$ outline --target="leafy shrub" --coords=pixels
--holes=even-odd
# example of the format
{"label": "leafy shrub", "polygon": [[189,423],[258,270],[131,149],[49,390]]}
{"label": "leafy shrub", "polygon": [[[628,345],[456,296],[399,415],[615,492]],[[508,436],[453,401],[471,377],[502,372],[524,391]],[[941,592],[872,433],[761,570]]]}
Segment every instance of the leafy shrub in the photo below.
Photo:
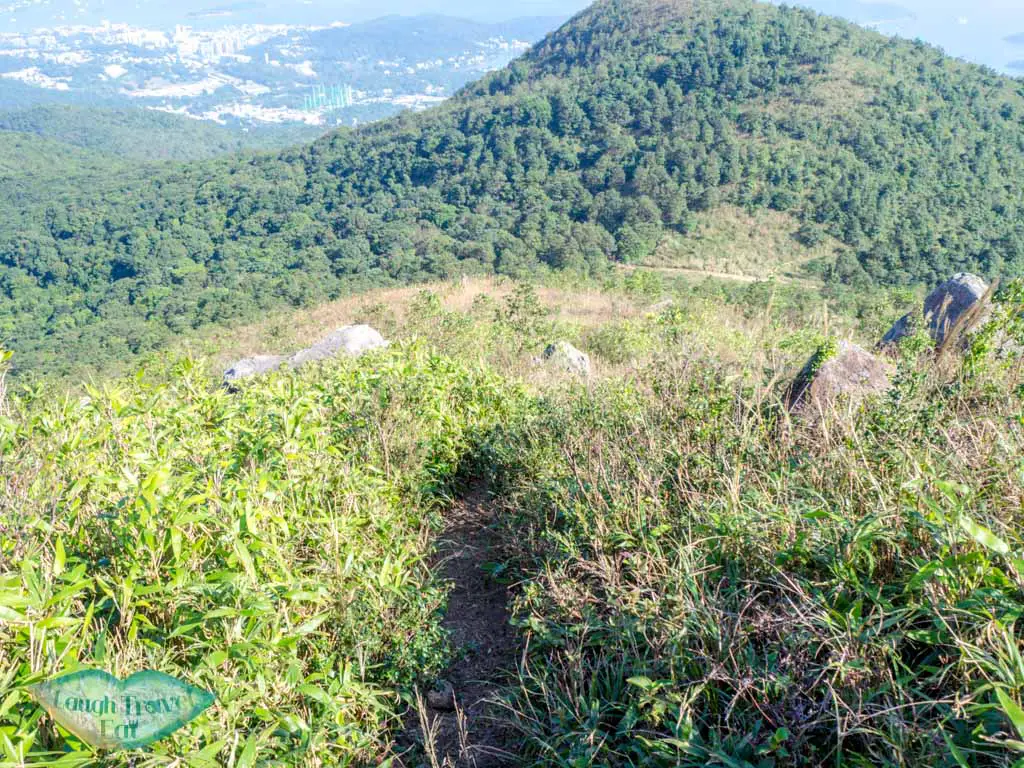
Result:
{"label": "leafy shrub", "polygon": [[604,324],[584,335],[584,345],[591,352],[612,363],[619,364],[635,360],[653,349],[655,339],[652,335],[652,329],[644,323],[632,321],[623,321]]}
{"label": "leafy shrub", "polygon": [[[179,753],[189,765],[279,763],[318,765],[367,764],[386,754],[404,690],[433,676],[446,663],[446,640],[439,624],[446,592],[425,564],[428,529],[437,522],[436,511],[477,436],[503,417],[516,396],[493,376],[413,347],[258,380],[234,395],[210,385],[204,368],[189,361],[89,390],[82,398],[13,397],[10,418],[0,418],[0,463],[6,482],[0,485],[0,643],[5,675],[0,683],[0,724],[8,760],[36,762],[71,745],[67,760],[89,763],[91,755],[43,718],[21,687],[59,673],[93,665],[123,676],[144,667],[159,669],[216,692],[220,704],[146,758],[158,764]],[[113,762],[127,765],[136,759],[126,754]]]}
{"label": "leafy shrub", "polygon": [[505,305],[499,312],[496,319],[500,328],[518,351],[536,346],[546,338],[552,325],[548,317],[551,313],[540,301],[535,287],[531,283],[519,282],[505,300]]}
{"label": "leafy shrub", "polygon": [[998,395],[979,400],[971,389],[955,393],[928,373],[896,382],[904,390],[852,422],[846,418],[822,425],[787,427],[780,410],[751,407],[756,394],[731,367],[713,359],[662,361],[644,372],[636,385],[612,384],[550,395],[535,416],[490,445],[508,536],[508,552],[523,578],[514,620],[530,637],[531,653],[512,703],[532,764],[807,766],[860,765],[1010,766],[1023,736],[1021,654],[1015,626],[1024,607],[1024,540],[1018,527],[1024,480],[1019,470],[1024,434],[1017,422],[1023,406],[1012,375],[997,382]]}

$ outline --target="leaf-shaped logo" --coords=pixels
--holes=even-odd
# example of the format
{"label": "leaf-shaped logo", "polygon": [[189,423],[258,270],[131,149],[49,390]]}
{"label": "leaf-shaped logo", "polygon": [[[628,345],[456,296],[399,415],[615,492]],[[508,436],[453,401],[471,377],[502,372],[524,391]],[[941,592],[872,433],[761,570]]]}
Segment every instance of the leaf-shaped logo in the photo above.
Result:
{"label": "leaf-shaped logo", "polygon": [[57,723],[86,743],[105,750],[138,748],[166,737],[195,718],[216,700],[213,694],[157,671],[140,671],[123,681],[101,670],[86,670],[67,675],[30,687],[29,691]]}

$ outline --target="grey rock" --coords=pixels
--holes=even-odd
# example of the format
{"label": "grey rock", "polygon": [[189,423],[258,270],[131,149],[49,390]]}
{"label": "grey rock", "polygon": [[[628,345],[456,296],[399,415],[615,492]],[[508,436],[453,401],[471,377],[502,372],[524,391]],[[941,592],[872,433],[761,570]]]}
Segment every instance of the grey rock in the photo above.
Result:
{"label": "grey rock", "polygon": [[1024,358],[1024,345],[1013,340],[1004,334],[996,339],[996,345],[997,355],[999,359],[1006,360],[1014,360]]}
{"label": "grey rock", "polygon": [[814,355],[794,381],[787,398],[790,408],[796,410],[802,410],[809,407],[815,410],[823,410],[842,401],[858,403],[866,398],[885,394],[889,388],[891,368],[890,364],[859,346],[843,340],[837,346],[835,354],[822,361],[818,354]]}
{"label": "grey rock", "polygon": [[224,382],[229,385],[240,380],[267,373],[286,365],[297,368],[306,363],[338,357],[342,355],[358,356],[372,350],[386,347],[390,344],[372,327],[365,325],[356,325],[340,328],[316,344],[295,354],[289,358],[272,355],[260,355],[238,361],[224,374]]}
{"label": "grey rock", "polygon": [[547,364],[573,374],[585,377],[589,376],[591,371],[591,364],[589,356],[565,341],[560,341],[548,346],[543,353],[542,360]]}
{"label": "grey rock", "polygon": [[240,360],[233,364],[224,374],[225,383],[231,383],[255,376],[267,373],[277,369],[286,362],[286,358],[280,356],[266,355],[260,355]]}
{"label": "grey rock", "polygon": [[390,343],[384,339],[379,332],[367,325],[354,325],[338,329],[321,341],[308,348],[297,353],[290,359],[291,365],[298,367],[306,363],[335,358],[344,355],[355,357],[376,349],[387,347]]}
{"label": "grey rock", "polygon": [[985,296],[989,287],[983,279],[975,275],[967,273],[960,273],[938,286],[926,299],[924,305],[924,314],[932,338],[940,345],[944,342],[948,333],[953,329],[965,314],[973,308]]}
{"label": "grey rock", "polygon": [[880,348],[887,349],[894,347],[901,340],[911,334],[913,317],[910,313],[900,318],[885,335],[880,343]]}
{"label": "grey rock", "polygon": [[454,688],[451,683],[445,680],[439,680],[435,686],[435,688],[427,693],[427,704],[432,709],[443,712],[453,712],[456,708],[456,700]]}

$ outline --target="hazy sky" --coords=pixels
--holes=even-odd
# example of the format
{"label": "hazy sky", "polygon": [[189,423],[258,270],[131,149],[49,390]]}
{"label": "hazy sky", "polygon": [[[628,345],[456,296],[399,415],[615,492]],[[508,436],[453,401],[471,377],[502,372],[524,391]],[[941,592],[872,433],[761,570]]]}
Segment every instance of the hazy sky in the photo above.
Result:
{"label": "hazy sky", "polygon": [[[877,28],[882,32],[899,34],[909,38],[919,37],[943,48],[950,54],[988,65],[1005,72],[1013,72],[1008,65],[1015,60],[1022,62],[1015,74],[1024,74],[1024,39],[1014,45],[1006,39],[1016,33],[1024,33],[1024,0],[889,0],[884,3],[853,0],[799,0],[799,4],[845,16],[853,16],[858,21],[879,21]],[[901,7],[907,12],[897,16],[892,12]]]}

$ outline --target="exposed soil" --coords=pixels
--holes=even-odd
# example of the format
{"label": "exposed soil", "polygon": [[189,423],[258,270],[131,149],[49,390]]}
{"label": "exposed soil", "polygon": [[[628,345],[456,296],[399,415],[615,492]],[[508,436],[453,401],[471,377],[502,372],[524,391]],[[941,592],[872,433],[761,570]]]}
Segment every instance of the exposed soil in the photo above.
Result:
{"label": "exposed soil", "polygon": [[[498,560],[492,510],[485,486],[477,484],[446,514],[446,528],[434,565],[444,579],[452,583],[444,626],[450,633],[456,658],[442,677],[454,687],[456,712],[444,712],[424,705],[420,713],[409,713],[403,740],[421,757],[404,763],[410,768],[420,765],[453,768],[494,768],[516,764],[516,746],[502,717],[502,709],[491,704],[515,667],[520,647],[517,634],[509,623],[507,587],[489,575],[484,566]],[[427,720],[427,730],[433,733],[433,760],[425,739],[422,718]]]}
{"label": "exposed soil", "polygon": [[819,284],[810,279],[776,274],[770,274],[761,276],[686,268],[682,267],[635,265],[624,265],[620,267],[625,271],[630,272],[640,270],[657,272],[669,275],[675,275],[702,278],[710,277],[718,279],[746,283],[755,283],[760,281],[773,280],[781,284],[795,284],[807,287],[819,287]]}

